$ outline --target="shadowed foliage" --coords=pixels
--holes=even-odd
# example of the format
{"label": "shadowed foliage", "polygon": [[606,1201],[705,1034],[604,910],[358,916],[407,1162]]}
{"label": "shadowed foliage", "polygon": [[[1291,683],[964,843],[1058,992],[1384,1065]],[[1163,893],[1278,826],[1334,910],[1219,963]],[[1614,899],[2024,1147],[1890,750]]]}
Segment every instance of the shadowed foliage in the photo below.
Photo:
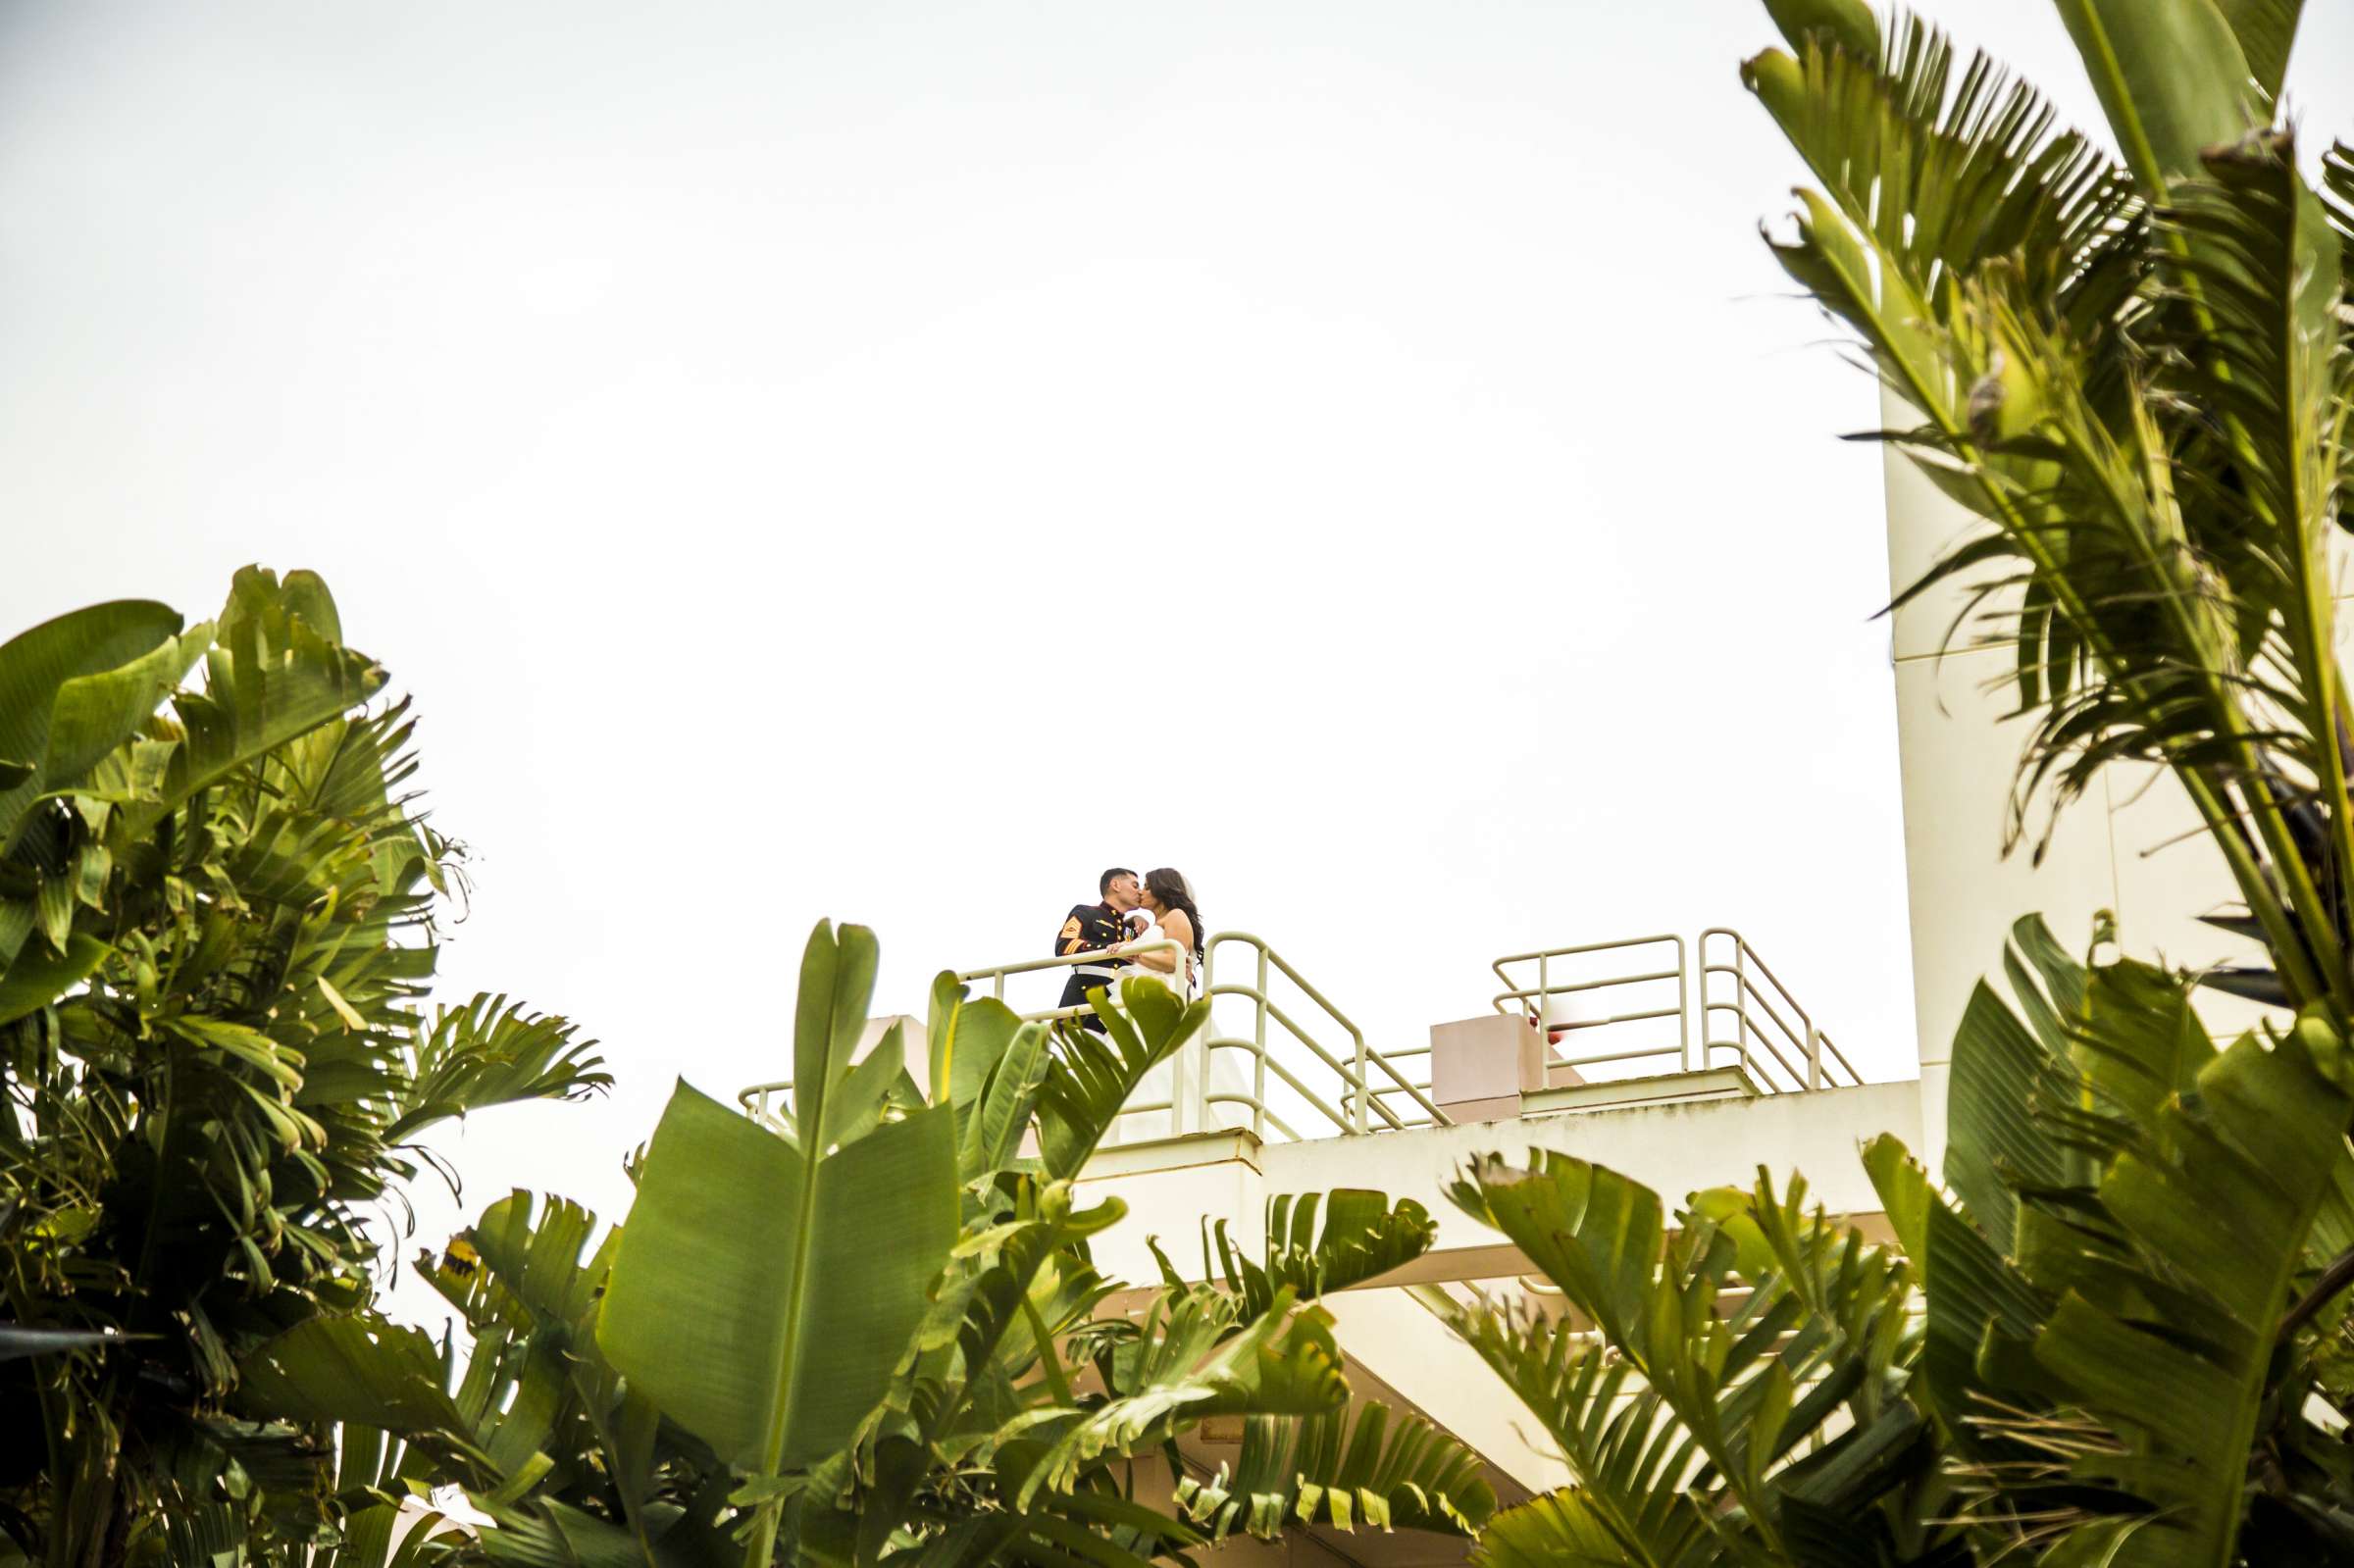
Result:
{"label": "shadowed foliage", "polygon": [[115,602],[62,616],[0,645],[0,1528],[22,1558],[52,1565],[232,1559],[242,1552],[335,1552],[338,1525],[353,1535],[342,1560],[381,1561],[389,1549],[389,1501],[343,1510],[329,1495],[367,1467],[300,1430],[238,1419],[238,1362],[270,1336],[370,1303],[382,1238],[423,1157],[414,1140],[437,1122],[510,1100],[577,1097],[606,1084],[592,1049],[568,1024],[493,998],[428,1012],[438,904],[458,857],[418,809],[409,704],[384,700],[384,670],[343,643],[333,600],[316,576],[241,571],[218,620],[191,628],[163,605]]}

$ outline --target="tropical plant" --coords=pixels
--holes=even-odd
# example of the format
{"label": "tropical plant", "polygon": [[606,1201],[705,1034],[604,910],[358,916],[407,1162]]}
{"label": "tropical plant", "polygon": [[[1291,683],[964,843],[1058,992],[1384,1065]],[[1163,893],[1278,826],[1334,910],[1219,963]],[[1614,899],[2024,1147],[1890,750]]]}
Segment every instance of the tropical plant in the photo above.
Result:
{"label": "tropical plant", "polygon": [[[2335,654],[2335,532],[2347,520],[2354,326],[2342,276],[2354,236],[2348,149],[2320,161],[2328,196],[2308,186],[2279,101],[2301,6],[2229,0],[2059,0],[2122,157],[2112,159],[1982,57],[1959,73],[1944,37],[1917,20],[1884,25],[1856,0],[1767,0],[1790,47],[1749,61],[1743,76],[1815,175],[1780,263],[1856,339],[1904,418],[1881,437],[1982,524],[1898,601],[1960,583],[1966,608],[1951,632],[2014,649],[2009,679],[2030,726],[2013,795],[2012,839],[2047,843],[2051,820],[2117,760],[2171,769],[2234,879],[2243,906],[2217,922],[2263,944],[2270,962],[2187,978],[2124,959],[2078,965],[2033,921],[2021,924],[2004,964],[2012,1000],[1981,988],[1955,1042],[1945,1195],[1888,1145],[1874,1150],[1874,1173],[1925,1280],[1926,1331],[1916,1396],[1945,1445],[1974,1551],[2065,1563],[2189,1564],[2342,1559],[2352,1552],[2342,1290],[2354,1273],[2346,1042],[2354,1026],[2354,718]],[[2198,982],[2281,1007],[2284,1018],[2218,1051],[2190,1005]]]}
{"label": "tropical plant", "polygon": [[[1667,1233],[1655,1195],[1614,1174],[1560,1154],[1475,1162],[1453,1195],[1514,1240],[1562,1296],[1562,1313],[1438,1301],[1558,1443],[1576,1484],[1492,1520],[1477,1554],[1491,1563],[2226,1564],[2354,1558],[2346,1287],[2354,1278],[2354,1072],[2349,1071],[2353,724],[2336,663],[2330,561],[2349,475],[2348,153],[2323,161],[2335,208],[2304,185],[2291,132],[2273,124],[2299,7],[2197,0],[2061,0],[2124,157],[2115,163],[1981,57],[1957,74],[1944,37],[1917,20],[1884,25],[1856,0],[1767,0],[1789,45],[1750,61],[1744,76],[1818,179],[1777,258],[1858,340],[1910,423],[1880,433],[1983,524],[1899,600],[1963,583],[1963,630],[2016,650],[2010,678],[2032,727],[2014,792],[2011,842],[2033,838],[2115,760],[2170,767],[2228,863],[2247,906],[2222,923],[2264,943],[2272,963],[2194,978],[2119,956],[2079,964],[2031,917],[2003,958],[2011,1000],[1981,986],[1955,1041],[1945,1190],[1884,1138],[1866,1153],[1899,1247],[1883,1249],[1772,1191],[1697,1193]],[[2288,1020],[2217,1049],[2191,1003],[2202,981],[2288,1009]]]}
{"label": "tropical plant", "polygon": [[2200,0],[2063,0],[2125,161],[2117,165],[1981,57],[1954,79],[1950,46],[1919,21],[1884,28],[1855,0],[1776,6],[1795,53],[1770,50],[1748,63],[1744,77],[1819,179],[1776,258],[1857,339],[1892,392],[1919,423],[1882,433],[1941,489],[1985,522],[1904,596],[1955,580],[1969,584],[1983,639],[2015,649],[2019,705],[2034,718],[2013,812],[2022,833],[2039,784],[2064,805],[2112,761],[2136,758],[2172,767],[2239,883],[2248,924],[2277,959],[2263,993],[2287,1005],[2354,1006],[2345,889],[2354,871],[2354,814],[2347,809],[2348,708],[2335,656],[2331,546],[2348,481],[2350,351],[2340,257],[2350,240],[2346,148],[2328,160],[2341,202],[2335,214],[2300,177],[2293,131],[2271,125],[2299,7]]}
{"label": "tropical plant", "polygon": [[2354,1550],[2354,1469],[2343,1435],[2349,1405],[2347,1305],[2327,1262],[2354,1247],[2354,1165],[2346,1140],[2354,1088],[2345,1043],[2317,1009],[2266,1039],[2250,1033],[2220,1051],[2193,1009],[2194,979],[2123,957],[2085,966],[2068,957],[2038,919],[2021,921],[2005,957],[2013,1003],[1981,984],[1957,1034],[1945,1193],[1887,1140],[1874,1149],[1874,1178],[1928,1277],[1920,1399],[1939,1415],[1953,1449],[1952,1472],[1985,1556],[2037,1550],[2057,1560],[2166,1564],[2344,1561]]}
{"label": "tropical plant", "polygon": [[[1265,1256],[1215,1282],[1126,1289],[1097,1272],[1088,1240],[1122,1217],[1117,1199],[1085,1205],[1074,1180],[1144,1077],[1203,1027],[1207,1011],[1144,979],[1096,1003],[1103,1034],[1031,1023],[941,977],[934,989],[920,1085],[896,1033],[858,1058],[878,954],[863,928],[820,926],[807,945],[796,1005],[792,1104],[764,1124],[680,1085],[645,1152],[629,1222],[594,1240],[595,1221],[566,1201],[513,1194],[423,1270],[458,1309],[473,1340],[462,1373],[423,1336],[361,1316],[307,1321],[254,1353],[245,1386],[257,1409],[406,1446],[392,1479],[411,1492],[455,1482],[491,1524],[459,1550],[487,1560],[554,1564],[1147,1562],[1238,1531],[1271,1537],[1293,1523],[1470,1532],[1495,1503],[1473,1456],[1425,1423],[1361,1401],[1354,1412],[1328,1316],[1308,1300],[1420,1254],[1433,1232],[1418,1206],[1357,1191],[1276,1203]],[[1178,1440],[1213,1417],[1243,1418],[1246,1443],[1234,1478],[1190,1470]]]}
{"label": "tropical plant", "polygon": [[[607,1082],[569,1025],[495,998],[426,1012],[435,956],[434,912],[459,858],[403,791],[415,769],[408,703],[379,701],[384,670],[343,644],[333,600],[316,576],[244,570],[218,621],[191,628],[159,603],[107,603],[55,619],[0,645],[0,1553],[77,1568],[130,1561],[211,1561],[251,1542],[333,1542],[317,1492],[363,1463],[233,1417],[238,1359],[290,1325],[370,1302],[382,1239],[425,1154],[415,1139],[435,1123],[507,1100],[579,1096]],[[389,1538],[384,1514],[354,1519],[355,1551]]]}
{"label": "tropical plant", "polygon": [[1910,1394],[1921,1341],[1913,1325],[1919,1282],[1904,1254],[1806,1207],[1803,1181],[1780,1195],[1764,1170],[1753,1191],[1723,1189],[1695,1193],[1670,1230],[1658,1194],[1612,1170],[1563,1153],[1533,1149],[1524,1166],[1488,1154],[1466,1167],[1450,1193],[1459,1208],[1512,1240],[1559,1297],[1460,1300],[1433,1290],[1426,1296],[1531,1414],[1570,1471],[1574,1485],[1496,1514],[1481,1536],[1475,1560],[1505,1568],[1572,1562],[1676,1568],[1721,1563],[1865,1564],[1968,1561],[1967,1547],[1939,1514],[1949,1484],[1937,1469],[1937,1438]]}

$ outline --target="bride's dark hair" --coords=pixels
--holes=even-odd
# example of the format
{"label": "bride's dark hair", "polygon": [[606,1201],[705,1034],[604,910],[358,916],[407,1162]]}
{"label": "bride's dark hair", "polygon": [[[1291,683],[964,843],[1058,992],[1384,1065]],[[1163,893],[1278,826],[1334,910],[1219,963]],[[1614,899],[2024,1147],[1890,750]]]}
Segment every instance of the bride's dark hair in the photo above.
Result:
{"label": "bride's dark hair", "polygon": [[1187,915],[1193,931],[1193,952],[1198,961],[1203,956],[1204,929],[1202,917],[1181,875],[1173,869],[1163,867],[1149,872],[1145,879],[1145,886],[1163,907],[1182,911]]}

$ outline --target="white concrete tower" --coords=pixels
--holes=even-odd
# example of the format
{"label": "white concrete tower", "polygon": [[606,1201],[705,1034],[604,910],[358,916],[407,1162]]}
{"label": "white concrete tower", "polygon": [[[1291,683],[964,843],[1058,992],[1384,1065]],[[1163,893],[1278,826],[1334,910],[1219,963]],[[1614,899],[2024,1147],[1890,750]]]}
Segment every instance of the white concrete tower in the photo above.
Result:
{"label": "white concrete tower", "polygon": [[[2112,766],[2098,787],[2063,815],[2040,867],[2023,844],[2007,859],[2001,853],[2008,802],[2026,721],[2003,721],[2017,706],[2012,647],[1971,645],[2006,624],[1992,619],[2016,603],[2016,595],[1990,602],[1938,655],[1968,590],[1952,582],[1898,612],[1892,631],[1925,1157],[1934,1172],[1942,1162],[1953,1034],[1979,979],[1999,976],[2005,936],[2020,917],[2040,911],[2071,951],[2084,951],[2098,910],[2116,912],[2122,948],[2134,956],[2193,969],[2251,957],[2249,946],[2198,919],[2236,898],[2224,859],[2200,831],[2200,819],[2172,777],[2145,767]],[[1983,524],[1938,491],[1893,447],[1885,458],[1891,593],[1909,586],[1957,542]],[[2258,1009],[2210,991],[2201,1009],[2213,1029],[2240,1028]],[[1902,402],[1883,396],[1889,428],[1905,428],[1916,419]]]}

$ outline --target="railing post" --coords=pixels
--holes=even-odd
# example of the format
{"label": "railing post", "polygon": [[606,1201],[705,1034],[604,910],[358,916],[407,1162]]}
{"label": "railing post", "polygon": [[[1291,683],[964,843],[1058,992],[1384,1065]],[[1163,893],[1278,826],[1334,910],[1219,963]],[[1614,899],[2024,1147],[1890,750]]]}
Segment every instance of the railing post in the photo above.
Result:
{"label": "railing post", "polygon": [[[1202,1057],[1205,1056],[1206,1038],[1216,1033],[1215,1000],[1213,996],[1211,1016],[1203,1031],[1183,1046],[1172,1063],[1170,1117],[1172,1136],[1180,1136],[1201,1130],[1202,1120],[1198,1095],[1207,1092],[1205,1083],[1197,1090],[1196,1080],[1203,1076]],[[1211,995],[1216,948],[1214,941],[1204,946],[1203,987],[1204,996]]]}
{"label": "railing post", "polygon": [[1269,950],[1262,943],[1258,948],[1254,1062],[1253,1128],[1254,1135],[1264,1140],[1265,1106],[1267,1067],[1266,1052],[1267,1048],[1266,1030],[1269,987],[1271,979]]}
{"label": "railing post", "polygon": [[1821,1088],[1821,1039],[1820,1031],[1809,1022],[1808,1030],[1808,1089],[1813,1090]]}
{"label": "railing post", "polygon": [[1352,1111],[1353,1133],[1362,1137],[1369,1131],[1368,1104],[1370,1099],[1368,1051],[1363,1036],[1360,1032],[1356,1034],[1355,1071],[1356,1077],[1356,1090]]}
{"label": "railing post", "polygon": [[1747,1007],[1749,989],[1746,974],[1747,944],[1745,938],[1735,936],[1735,990],[1737,1062],[1746,1070],[1752,1059],[1749,1048],[1751,1030]]}
{"label": "railing post", "polygon": [[1679,1038],[1678,1047],[1678,1071],[1687,1073],[1692,1071],[1690,1003],[1687,976],[1687,957],[1683,939],[1679,935],[1672,937],[1676,966],[1676,1002]]}

